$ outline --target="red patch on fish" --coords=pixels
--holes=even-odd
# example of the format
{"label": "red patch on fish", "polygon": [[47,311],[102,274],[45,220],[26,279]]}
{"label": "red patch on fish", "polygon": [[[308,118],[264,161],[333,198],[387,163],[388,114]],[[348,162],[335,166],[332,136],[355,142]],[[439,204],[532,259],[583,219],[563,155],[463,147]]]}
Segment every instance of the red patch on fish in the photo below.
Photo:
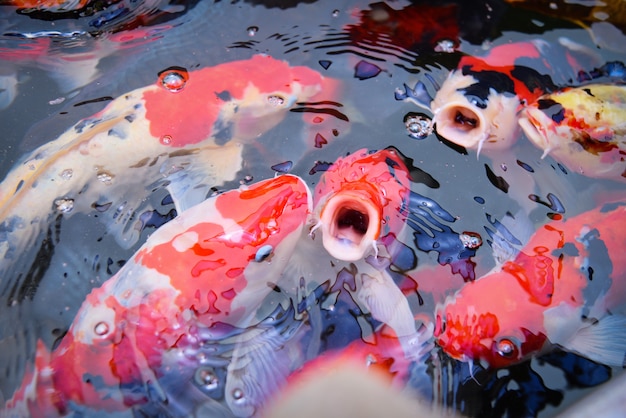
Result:
{"label": "red patch on fish", "polygon": [[[234,108],[231,112],[236,112],[237,101],[244,100],[246,95],[256,95],[267,96],[275,93],[286,101],[289,97],[282,97],[283,92],[312,87],[321,88],[323,79],[319,73],[305,67],[291,67],[285,62],[267,56],[255,55],[249,60],[232,62],[190,72],[184,88],[174,92],[163,88],[146,91],[143,96],[146,108],[146,118],[151,122],[150,131],[155,137],[160,138],[166,135],[171,138],[169,144],[174,147],[197,143],[207,139],[214,132],[224,106],[230,103]],[[258,105],[274,106],[266,102]]]}

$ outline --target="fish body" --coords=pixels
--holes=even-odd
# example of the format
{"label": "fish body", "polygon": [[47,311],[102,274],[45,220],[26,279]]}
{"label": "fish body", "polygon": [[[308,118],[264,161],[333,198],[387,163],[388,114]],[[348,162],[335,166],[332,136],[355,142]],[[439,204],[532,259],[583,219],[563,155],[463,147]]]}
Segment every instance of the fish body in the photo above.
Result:
{"label": "fish body", "polygon": [[572,56],[566,51],[551,46],[545,41],[536,40],[532,41],[501,45],[491,49],[487,55],[482,57],[466,56],[462,57],[456,69],[451,72],[438,91],[430,105],[437,133],[449,141],[467,148],[476,149],[501,149],[509,147],[515,140],[518,132],[517,115],[525,104],[556,88],[552,80],[553,76],[564,76],[552,63],[561,58],[571,68],[571,78],[575,77],[576,71],[579,67]]}
{"label": "fish body", "polygon": [[218,195],[188,210],[156,231],[117,274],[87,296],[69,330],[58,346],[50,354],[40,341],[34,370],[27,373],[23,384],[5,406],[7,416],[52,416],[66,414],[76,406],[110,411],[123,410],[157,399],[162,391],[160,380],[185,359],[186,348],[202,343],[202,334],[224,339],[230,336],[225,330],[256,325],[261,302],[272,290],[266,283],[269,277],[278,277],[287,264],[311,210],[311,197],[306,185],[299,177],[285,175]]}
{"label": "fish body", "polygon": [[162,72],[157,83],[125,94],[114,100],[101,112],[79,122],[58,138],[36,149],[15,166],[0,185],[0,232],[6,240],[0,252],[4,258],[11,258],[53,216],[88,212],[97,209],[111,234],[126,248],[137,242],[138,230],[130,222],[154,189],[166,186],[180,212],[204,200],[210,188],[234,179],[242,164],[242,147],[278,123],[294,103],[310,98],[322,90],[323,78],[319,73],[304,67],[291,67],[285,62],[259,55],[247,60],[231,62],[187,73],[184,69],[172,68]]}
{"label": "fish body", "polygon": [[0,3],[3,5],[10,5],[20,10],[24,10],[33,11],[33,10],[50,12],[55,13],[60,13],[79,10],[86,6],[89,2],[89,0],[7,0]]}
{"label": "fish body", "polygon": [[524,109],[518,122],[530,140],[537,146],[545,150],[544,155],[550,155],[573,171],[592,177],[605,178],[626,182],[626,86],[617,84],[590,84],[577,87],[567,87],[539,98]]}
{"label": "fish body", "polygon": [[626,352],[624,301],[626,297],[626,258],[623,251],[626,244],[626,237],[622,232],[626,222],[626,206],[622,203],[610,203],[568,219],[551,222],[539,228],[515,259],[503,264],[500,269],[466,285],[439,307],[436,319],[435,336],[439,345],[452,357],[464,361],[484,361],[493,367],[503,367],[517,363],[542,352],[551,344],[556,344],[603,364],[622,366]]}

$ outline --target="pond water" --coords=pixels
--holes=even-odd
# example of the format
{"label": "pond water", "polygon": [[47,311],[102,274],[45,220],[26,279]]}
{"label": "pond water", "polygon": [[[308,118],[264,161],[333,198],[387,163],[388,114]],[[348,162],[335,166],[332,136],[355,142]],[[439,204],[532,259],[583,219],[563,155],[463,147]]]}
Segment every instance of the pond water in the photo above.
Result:
{"label": "pond water", "polygon": [[[393,146],[409,165],[412,191],[424,198],[423,212],[402,237],[404,260],[397,259],[391,275],[404,292],[417,321],[433,325],[437,306],[469,281],[487,275],[497,264],[503,248],[493,244],[508,229],[523,243],[543,224],[589,211],[609,200],[625,200],[624,182],[582,176],[533,145],[521,131],[515,134],[516,143],[505,149],[466,149],[432,132],[417,138],[406,121],[415,116],[429,124],[433,111],[402,97],[421,81],[432,97],[463,56],[483,56],[498,46],[535,40],[573,52],[588,73],[608,62],[625,61],[626,12],[610,2],[460,1],[396,1],[373,3],[362,1],[127,1],[90,2],[74,11],[32,10],[0,5],[0,124],[3,134],[0,144],[0,177],[4,178],[15,167],[38,157],[29,153],[63,134],[85,118],[91,118],[125,93],[157,83],[165,70],[175,70],[174,83],[190,76],[183,89],[193,89],[194,71],[261,55],[308,68],[331,81],[317,97],[288,104],[289,109],[243,142],[241,169],[203,191],[210,195],[271,178],[284,171],[301,177],[313,190],[330,163],[359,149],[380,150]],[[177,214],[167,186],[156,177],[135,178],[132,172],[118,171],[115,186],[121,208],[115,216],[98,206],[71,207],[78,195],[91,193],[87,185],[74,196],[53,195],[35,187],[23,194],[25,212],[4,209],[0,239],[5,256],[0,269],[0,399],[9,400],[34,362],[38,341],[51,350],[61,343],[86,296],[117,273],[153,232]],[[549,352],[500,369],[453,359],[436,344],[425,358],[404,364],[401,392],[468,416],[554,416],[621,372],[622,368],[606,366],[556,346]],[[318,315],[322,330],[306,333],[311,324],[301,325],[297,314],[283,322],[271,317],[258,326],[280,330],[282,337],[274,343],[297,347],[304,363],[361,339],[371,342],[372,332],[381,325],[344,293],[331,309],[323,303],[328,296],[321,280],[307,309]],[[175,416],[203,404],[212,413],[232,416],[225,396],[227,360],[181,373],[189,381],[158,382],[166,396],[115,413],[121,416]],[[572,63],[551,52],[527,64],[551,67],[553,82],[559,87],[579,84]],[[483,237],[481,247],[464,255],[453,249],[451,255],[436,246],[468,230]],[[111,157],[130,166],[153,151],[137,145],[130,154],[110,149]],[[107,416],[97,408],[70,403],[67,413],[77,416]],[[10,219],[21,214],[23,223],[40,226],[17,238]],[[224,72],[218,81],[229,88],[245,76]],[[202,372],[216,374],[216,390],[203,387]],[[233,349],[217,340],[212,347],[227,359]],[[176,386],[198,391],[192,398],[172,389]],[[182,127],[194,116],[193,108],[179,119]],[[623,271],[613,271],[613,282],[624,277]],[[251,69],[250,79],[266,70]],[[320,264],[329,260],[314,254]],[[623,303],[613,309],[623,312]]]}

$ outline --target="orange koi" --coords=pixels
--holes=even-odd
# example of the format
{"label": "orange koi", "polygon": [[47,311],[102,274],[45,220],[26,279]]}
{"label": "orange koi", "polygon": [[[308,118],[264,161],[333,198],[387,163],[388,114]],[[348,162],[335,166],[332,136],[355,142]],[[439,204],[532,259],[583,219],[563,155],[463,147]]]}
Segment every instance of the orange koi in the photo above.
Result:
{"label": "orange koi", "polygon": [[610,203],[568,219],[553,221],[541,227],[531,238],[516,258],[503,264],[500,270],[467,284],[440,306],[436,317],[435,338],[445,352],[454,358],[465,361],[484,361],[493,367],[505,367],[546,351],[551,344],[556,344],[600,363],[617,366],[623,366],[626,352],[626,336],[622,331],[626,325],[624,313],[624,301],[626,297],[626,281],[624,275],[626,260],[623,251],[626,241],[623,229],[626,224],[626,206],[622,203]]}

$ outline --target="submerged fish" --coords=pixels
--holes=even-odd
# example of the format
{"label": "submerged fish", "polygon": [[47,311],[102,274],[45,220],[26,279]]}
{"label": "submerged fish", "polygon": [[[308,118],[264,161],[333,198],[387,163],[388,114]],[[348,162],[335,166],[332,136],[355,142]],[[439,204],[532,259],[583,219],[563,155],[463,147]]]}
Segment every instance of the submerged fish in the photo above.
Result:
{"label": "submerged fish", "polygon": [[578,66],[568,52],[552,46],[545,41],[536,40],[532,41],[500,45],[490,50],[488,55],[482,57],[464,56],[460,61],[456,69],[451,72],[438,91],[430,104],[437,133],[449,141],[467,148],[483,149],[500,149],[508,147],[516,140],[518,131],[517,114],[525,104],[556,88],[552,78],[557,75],[564,76],[554,63],[562,59],[570,68],[570,79],[575,77]]}
{"label": "submerged fish", "polygon": [[562,221],[553,221],[540,228],[513,261],[507,262],[497,271],[466,285],[454,296],[446,300],[437,313],[435,336],[439,345],[452,357],[465,361],[486,361],[491,367],[505,367],[541,353],[551,344],[556,344],[602,364],[624,366],[626,351],[626,315],[624,301],[626,297],[626,257],[624,253],[626,237],[623,232],[626,221],[626,205],[622,203],[611,203]]}
{"label": "submerged fish", "polygon": [[9,5],[21,10],[33,11],[33,10],[50,12],[55,13],[60,13],[80,10],[87,5],[91,0],[3,0],[0,5]]}
{"label": "submerged fish", "polygon": [[[408,172],[395,150],[384,150],[376,153],[360,152],[338,162],[337,169],[325,173],[316,193],[319,208],[313,209],[313,196],[300,178],[286,175],[218,195],[180,213],[178,217],[158,229],[117,274],[87,296],[67,334],[51,353],[39,342],[35,369],[27,372],[20,387],[5,407],[7,413],[39,415],[64,414],[75,408],[91,408],[111,411],[169,400],[175,413],[187,413],[201,394],[193,391],[175,402],[167,397],[171,390],[181,390],[172,381],[189,383],[200,360],[188,357],[213,340],[222,346],[221,364],[227,364],[224,400],[235,416],[251,416],[304,359],[290,341],[301,325],[295,324],[282,331],[260,326],[264,318],[290,315],[287,310],[277,312],[276,300],[262,303],[273,295],[283,295],[298,302],[308,294],[299,283],[305,278],[313,287],[352,274],[347,290],[361,309],[393,329],[407,358],[422,355],[428,332],[417,329],[407,300],[387,271],[385,247],[378,250],[379,258],[364,255],[376,252],[370,240],[376,240],[384,223],[390,228],[401,228],[402,197],[408,190]],[[318,224],[321,211],[340,227],[372,228],[375,233],[365,232],[362,258],[357,261],[349,250],[345,260],[329,256],[329,250],[336,253],[336,247],[315,241],[307,226]],[[342,215],[345,208],[373,216],[379,224],[353,224],[355,215]],[[300,312],[301,320],[312,315]]]}
{"label": "submerged fish", "polygon": [[129,92],[111,102],[104,110],[78,123],[58,138],[38,148],[16,165],[0,185],[0,235],[3,239],[0,253],[4,259],[13,257],[53,217],[97,210],[110,233],[125,247],[129,247],[137,241],[141,227],[133,224],[136,212],[148,204],[146,200],[154,188],[167,187],[179,212],[201,202],[212,187],[233,179],[242,166],[242,147],[279,123],[294,103],[311,98],[322,91],[325,81],[320,74],[305,67],[290,67],[286,62],[259,55],[247,60],[231,62],[190,72],[180,68],[171,68],[162,72],[156,84]]}
{"label": "submerged fish", "polygon": [[278,277],[287,264],[311,210],[311,196],[305,183],[296,176],[285,175],[236,190],[225,192],[188,210],[156,231],[117,274],[87,296],[68,332],[51,354],[40,341],[34,370],[27,371],[22,385],[6,405],[4,413],[9,415],[46,416],[65,414],[76,408],[89,408],[116,411],[164,399],[161,379],[179,370],[178,362],[191,362],[186,357],[194,346],[202,346],[208,335],[215,339],[231,337],[233,327],[243,328],[255,324],[261,302],[273,289],[266,284],[271,277]]}
{"label": "submerged fish", "polygon": [[[303,234],[294,247],[290,262],[278,279],[267,278],[268,283],[297,303],[310,297],[321,285],[331,289],[336,299],[340,292],[346,292],[358,311],[368,314],[375,320],[388,326],[396,336],[402,357],[413,360],[423,355],[424,345],[432,333],[430,329],[418,329],[407,298],[396,284],[388,271],[392,248],[382,240],[383,235],[391,233],[400,237],[405,225],[410,189],[408,170],[398,152],[392,149],[371,152],[363,149],[337,160],[321,178],[313,194],[314,208]],[[252,395],[241,401],[229,403],[236,416],[252,416],[272,393],[281,387],[271,383],[288,377],[288,373],[276,378],[277,367],[268,365],[263,358],[267,353],[259,349],[248,351],[244,360],[231,363],[232,370],[231,383]],[[355,321],[353,327],[360,327],[365,336],[373,331],[368,324]],[[313,337],[307,350],[315,351],[322,336]],[[316,324],[314,316],[310,313],[306,322]]]}
{"label": "submerged fish", "polygon": [[543,156],[550,155],[573,171],[592,177],[607,178],[626,182],[626,86],[613,84],[591,84],[578,87],[568,87],[540,98],[526,107],[522,112],[519,123],[530,140],[540,148],[545,150]]}

